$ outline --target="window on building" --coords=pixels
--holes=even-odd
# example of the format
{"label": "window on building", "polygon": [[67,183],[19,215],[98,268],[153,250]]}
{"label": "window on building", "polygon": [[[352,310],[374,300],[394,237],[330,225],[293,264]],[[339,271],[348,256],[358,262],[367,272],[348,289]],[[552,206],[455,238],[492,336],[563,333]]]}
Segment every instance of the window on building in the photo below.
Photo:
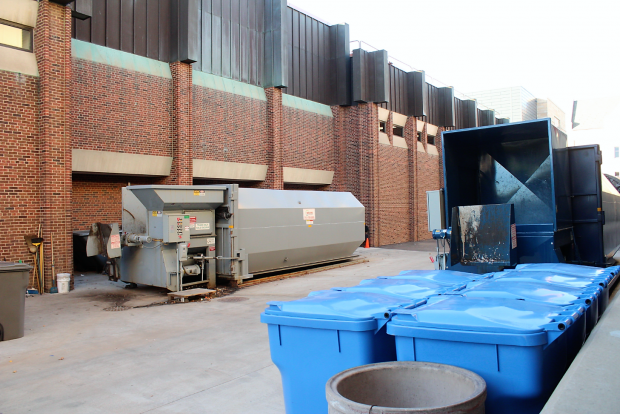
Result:
{"label": "window on building", "polygon": [[435,136],[429,135],[427,137],[427,144],[431,145],[435,145]]}
{"label": "window on building", "polygon": [[615,172],[615,176],[618,177],[620,177],[620,172]]}
{"label": "window on building", "polygon": [[418,131],[417,134],[417,140],[420,142],[422,142],[422,135],[420,131]]}
{"label": "window on building", "polygon": [[620,156],[620,147],[614,147],[614,158],[619,158]]}
{"label": "window on building", "polygon": [[32,29],[23,27],[16,24],[0,21],[0,45],[21,50],[32,51]]}
{"label": "window on building", "polygon": [[380,121],[379,124],[379,131],[385,133],[386,133],[386,122],[382,121]]}
{"label": "window on building", "polygon": [[393,129],[393,135],[396,136],[403,137],[404,133],[404,128],[400,126],[394,126]]}

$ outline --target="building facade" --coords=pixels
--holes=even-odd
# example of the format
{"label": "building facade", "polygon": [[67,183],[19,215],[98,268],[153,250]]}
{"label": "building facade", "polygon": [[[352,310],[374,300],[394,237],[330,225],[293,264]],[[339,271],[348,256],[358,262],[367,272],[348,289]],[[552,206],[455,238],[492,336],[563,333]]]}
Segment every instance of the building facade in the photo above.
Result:
{"label": "building facade", "polygon": [[33,262],[23,237],[41,231],[44,239],[46,288],[51,286],[51,274],[73,271],[72,233],[88,229],[93,222],[121,222],[121,188],[131,184],[191,185],[227,182],[255,188],[351,191],[365,206],[371,247],[430,238],[426,223],[426,191],[442,188],[441,137],[443,130],[498,123],[493,112],[478,110],[475,102],[456,99],[452,88],[438,88],[425,82],[423,72],[405,72],[391,65],[386,51],[349,50],[348,24],[328,25],[290,7],[282,0],[84,0],[70,1],[0,0],[0,96],[4,106],[0,114],[1,155],[0,260]]}
{"label": "building facade", "polygon": [[475,99],[481,104],[487,107],[492,108],[501,116],[508,118],[513,122],[546,118],[550,118],[553,125],[560,129],[561,131],[566,132],[565,113],[549,99],[543,99],[537,98],[524,88],[520,86],[503,88],[467,93],[467,96]]}

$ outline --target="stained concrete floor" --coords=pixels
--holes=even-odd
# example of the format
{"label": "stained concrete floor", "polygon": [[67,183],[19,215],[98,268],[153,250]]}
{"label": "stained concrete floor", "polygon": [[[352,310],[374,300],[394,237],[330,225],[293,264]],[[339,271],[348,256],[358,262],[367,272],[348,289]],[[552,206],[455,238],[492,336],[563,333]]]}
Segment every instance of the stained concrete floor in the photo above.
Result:
{"label": "stained concrete floor", "polygon": [[[131,413],[220,413],[285,414],[279,371],[271,362],[266,326],[260,323],[259,316],[268,301],[297,299],[306,296],[311,291],[358,284],[359,280],[384,275],[394,275],[404,269],[432,269],[428,251],[412,251],[370,248],[357,250],[370,262],[241,289],[227,298],[240,298],[235,303],[218,298],[213,301],[135,308],[166,300],[165,290],[147,287],[131,290],[123,289],[123,284],[110,282],[102,275],[76,275],[76,289],[68,294],[44,295],[26,299],[25,337],[0,343],[0,414],[29,413]],[[111,312],[103,309],[118,304],[133,308],[125,311]]]}

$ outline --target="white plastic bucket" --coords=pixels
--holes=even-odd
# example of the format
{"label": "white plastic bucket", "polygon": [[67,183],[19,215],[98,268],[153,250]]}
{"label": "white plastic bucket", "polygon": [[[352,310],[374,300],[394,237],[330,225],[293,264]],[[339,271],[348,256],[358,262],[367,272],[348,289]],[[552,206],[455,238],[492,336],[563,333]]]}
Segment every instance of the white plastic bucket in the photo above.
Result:
{"label": "white plastic bucket", "polygon": [[68,293],[70,289],[70,285],[71,275],[70,273],[60,273],[58,274],[57,275],[57,283],[58,293]]}

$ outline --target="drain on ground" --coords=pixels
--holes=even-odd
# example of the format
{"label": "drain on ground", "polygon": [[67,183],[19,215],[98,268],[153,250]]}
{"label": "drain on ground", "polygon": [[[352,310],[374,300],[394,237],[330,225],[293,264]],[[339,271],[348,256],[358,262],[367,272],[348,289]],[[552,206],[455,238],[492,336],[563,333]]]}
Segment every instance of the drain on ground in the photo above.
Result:
{"label": "drain on ground", "polygon": [[224,297],[217,300],[219,302],[239,302],[249,300],[249,298],[247,297],[240,297],[232,296],[230,297]]}
{"label": "drain on ground", "polygon": [[102,309],[105,311],[123,311],[131,309],[133,307],[121,306],[112,306],[110,307]]}

